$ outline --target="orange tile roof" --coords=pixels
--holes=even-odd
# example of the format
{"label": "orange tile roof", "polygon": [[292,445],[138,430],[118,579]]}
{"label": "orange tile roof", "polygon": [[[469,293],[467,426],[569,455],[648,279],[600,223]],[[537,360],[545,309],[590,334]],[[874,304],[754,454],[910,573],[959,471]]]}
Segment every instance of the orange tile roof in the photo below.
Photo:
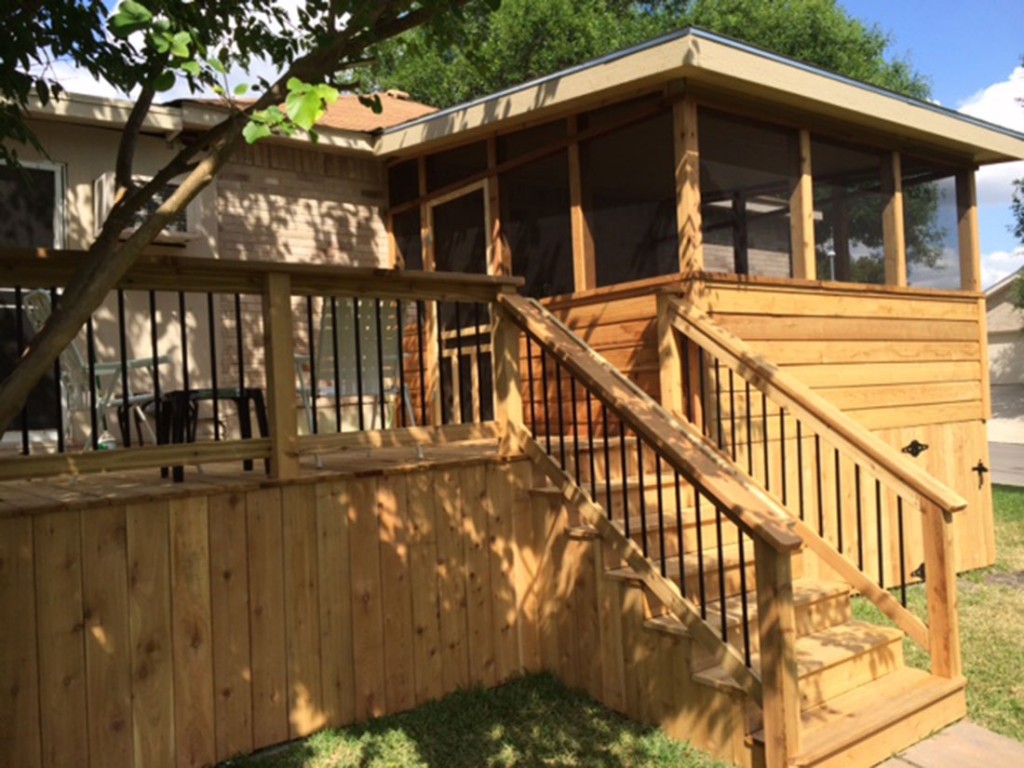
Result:
{"label": "orange tile roof", "polygon": [[[360,103],[357,95],[347,94],[341,95],[337,101],[329,106],[325,114],[318,123],[317,127],[338,130],[367,133],[401,124],[437,111],[434,107],[411,100],[406,94],[398,91],[387,91],[379,94],[381,101],[382,111],[379,115]],[[225,106],[223,99],[196,99],[190,101],[216,106]],[[234,102],[242,108],[252,103],[253,99],[238,99]]]}

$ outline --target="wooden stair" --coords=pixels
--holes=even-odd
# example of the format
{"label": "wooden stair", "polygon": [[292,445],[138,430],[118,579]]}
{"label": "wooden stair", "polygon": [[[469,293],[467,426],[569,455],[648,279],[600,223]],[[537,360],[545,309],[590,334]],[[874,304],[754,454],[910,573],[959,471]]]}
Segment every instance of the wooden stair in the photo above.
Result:
{"label": "wooden stair", "polygon": [[[804,551],[793,558],[793,587],[797,637],[795,642],[800,694],[800,753],[789,762],[794,766],[871,766],[965,714],[964,681],[943,679],[904,666],[902,631],[851,619],[850,587],[845,583],[802,578]],[[744,655],[748,641],[751,669],[760,670],[760,657],[754,555],[748,540],[741,566],[734,525],[725,520],[720,548],[713,511],[702,519],[699,539],[691,505],[682,509],[683,531],[678,530],[674,483],[664,482],[665,517],[658,517],[655,477],[646,475],[643,484],[646,508],[642,526],[638,504],[640,483],[633,477],[629,513],[629,539],[642,548],[646,531],[647,556],[654,569],[677,588],[682,580],[685,596],[698,602],[702,575],[706,605],[703,610],[707,623],[719,633],[724,613],[728,642]],[[690,648],[686,667],[689,682],[695,685],[694,701],[705,707],[719,695],[734,701],[746,695],[733,676],[698,643],[690,641],[690,630],[647,589],[640,573],[621,562],[608,562],[602,577],[628,591],[639,590],[643,604],[642,630],[666,642],[651,640],[647,649],[669,647],[672,638]],[[747,703],[744,718],[746,754],[730,753],[712,729],[698,727],[691,733],[674,729],[653,704],[640,704],[634,712],[627,706],[626,715],[658,722],[675,737],[685,738],[720,757],[754,767],[766,765],[759,709]],[[542,482],[531,493],[536,501],[553,509],[563,505],[569,517],[567,536],[601,547],[603,534],[585,523],[565,502],[565,490]],[[613,530],[626,539],[621,505],[613,511]],[[595,501],[601,504],[605,488],[599,485]],[[621,496],[622,480],[616,480],[613,489]],[[626,603],[613,609],[628,614]],[[704,545],[698,558],[697,541]],[[589,495],[592,487],[581,483]],[[623,638],[634,637],[623,629]],[[748,629],[745,641],[744,614]]]}

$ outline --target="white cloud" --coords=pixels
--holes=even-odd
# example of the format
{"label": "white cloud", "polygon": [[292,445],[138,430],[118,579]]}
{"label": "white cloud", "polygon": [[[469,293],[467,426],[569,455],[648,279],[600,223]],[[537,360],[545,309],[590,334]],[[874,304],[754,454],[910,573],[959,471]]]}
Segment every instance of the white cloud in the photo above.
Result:
{"label": "white cloud", "polygon": [[996,251],[982,255],[981,264],[982,287],[987,288],[1024,266],[1024,246],[1011,251]]}
{"label": "white cloud", "polygon": [[[990,85],[966,99],[958,108],[962,113],[1024,133],[1024,106],[1021,102],[1024,97],[1024,67],[1016,67],[1007,79]],[[1009,207],[1013,180],[1024,177],[1024,161],[987,166],[979,171],[977,177],[979,205],[996,206]]]}

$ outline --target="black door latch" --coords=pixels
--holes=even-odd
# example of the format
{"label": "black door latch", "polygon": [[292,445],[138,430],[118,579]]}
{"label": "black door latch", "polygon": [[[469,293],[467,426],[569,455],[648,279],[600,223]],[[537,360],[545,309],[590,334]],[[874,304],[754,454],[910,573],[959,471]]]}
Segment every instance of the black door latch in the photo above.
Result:
{"label": "black door latch", "polygon": [[915,458],[929,448],[929,446],[920,442],[915,438],[908,444],[901,449],[903,453],[909,454]]}

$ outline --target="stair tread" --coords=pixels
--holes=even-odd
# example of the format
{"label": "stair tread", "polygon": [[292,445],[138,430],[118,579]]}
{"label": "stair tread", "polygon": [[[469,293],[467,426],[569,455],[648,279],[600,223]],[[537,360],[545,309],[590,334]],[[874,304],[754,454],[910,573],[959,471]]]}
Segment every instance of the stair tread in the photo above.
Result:
{"label": "stair tread", "polygon": [[[798,637],[794,643],[799,677],[805,677],[859,655],[881,645],[902,641],[903,634],[899,629],[876,625],[856,620],[851,620],[811,634]],[[696,680],[718,686],[736,686],[734,679],[721,666],[713,666],[694,674]],[[759,668],[759,653],[752,653],[751,666]]]}
{"label": "stair tread", "polygon": [[[964,678],[944,679],[914,668],[902,668],[833,698],[801,714],[801,752],[794,760],[795,765],[812,764],[830,755],[840,753],[847,745],[856,743],[897,723],[901,720],[958,691],[965,686]],[[752,734],[756,740],[764,741],[763,730]],[[937,728],[947,723],[937,723]]]}

